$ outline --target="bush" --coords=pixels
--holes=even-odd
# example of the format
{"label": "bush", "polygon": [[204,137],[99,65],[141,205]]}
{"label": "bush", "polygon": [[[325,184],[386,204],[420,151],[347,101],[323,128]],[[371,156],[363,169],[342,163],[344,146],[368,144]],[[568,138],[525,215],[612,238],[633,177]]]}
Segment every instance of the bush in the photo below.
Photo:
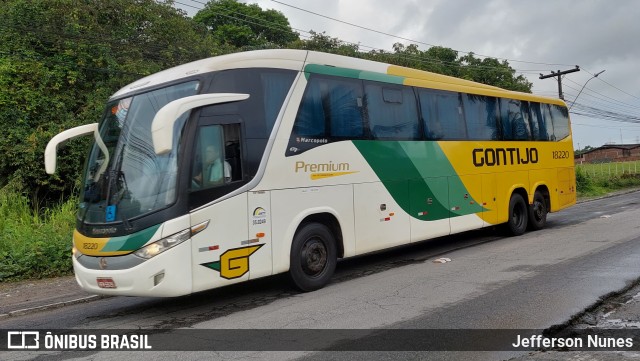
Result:
{"label": "bush", "polygon": [[75,197],[70,201],[64,202],[43,211],[33,210],[30,206],[27,197],[14,191],[9,191],[0,189],[0,281],[30,278],[43,278],[69,274],[72,269],[71,257],[72,235],[75,224]]}
{"label": "bush", "polygon": [[592,191],[594,186],[594,181],[585,171],[580,168],[576,168],[576,186],[578,194],[584,194],[588,193]]}
{"label": "bush", "polygon": [[580,168],[576,168],[576,187],[579,196],[586,197],[600,196],[616,190],[640,186],[640,175],[636,174],[630,174],[626,173],[617,175],[611,175],[601,174],[597,176],[593,176],[589,174],[584,170]]}

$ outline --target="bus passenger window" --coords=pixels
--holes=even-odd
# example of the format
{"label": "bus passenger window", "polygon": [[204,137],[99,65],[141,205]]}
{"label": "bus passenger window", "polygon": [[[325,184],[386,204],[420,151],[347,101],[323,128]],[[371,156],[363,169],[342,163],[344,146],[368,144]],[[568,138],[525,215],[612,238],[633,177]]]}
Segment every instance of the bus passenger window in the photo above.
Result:
{"label": "bus passenger window", "polygon": [[463,94],[462,98],[463,102],[465,118],[467,129],[468,139],[473,140],[498,140],[499,136],[497,121],[496,98],[471,94]]}
{"label": "bus passenger window", "polygon": [[570,135],[569,124],[568,111],[566,107],[561,106],[553,104],[550,106],[554,132],[557,141],[565,138]]}
{"label": "bus passenger window", "polygon": [[548,140],[548,134],[546,134],[546,127],[543,122],[540,104],[535,102],[530,102],[530,107],[531,115],[530,122],[532,137],[535,140]]}
{"label": "bus passenger window", "polygon": [[297,115],[293,131],[296,136],[315,137],[325,137],[325,116],[322,98],[322,94],[320,84],[312,79],[305,92]]}
{"label": "bus passenger window", "polygon": [[202,189],[219,186],[242,179],[240,146],[239,139],[239,124],[233,124],[231,125],[209,125],[200,127],[197,135],[192,167],[192,178],[191,189]]}
{"label": "bus passenger window", "polygon": [[554,134],[554,129],[552,120],[551,109],[550,110],[551,105],[549,104],[543,104],[542,103],[543,115],[542,119],[546,129],[547,129],[548,139],[548,140],[553,141],[557,140]]}
{"label": "bus passenger window", "polygon": [[295,72],[285,71],[277,69],[266,69],[260,71],[261,87],[262,93],[264,94],[263,99],[266,130],[270,135],[273,128],[277,117],[282,107],[287,94],[295,77]]}
{"label": "bus passenger window", "polygon": [[307,87],[294,125],[293,136],[316,137],[332,137],[355,139],[362,138],[364,134],[362,113],[363,99],[361,84],[360,80],[349,79],[312,77]]}
{"label": "bus passenger window", "polygon": [[430,140],[457,140],[466,139],[466,130],[459,93],[445,91],[433,90],[419,89],[419,98],[424,125],[425,137]]}
{"label": "bus passenger window", "polygon": [[364,105],[362,85],[362,80],[345,78],[318,76],[312,75],[309,80],[298,111],[290,138],[286,153],[287,156],[299,154],[327,143],[344,140],[357,139],[363,139],[365,135],[363,112]]}
{"label": "bus passenger window", "polygon": [[417,105],[412,87],[394,86],[389,84],[367,81],[365,84],[365,94],[370,130],[373,139],[402,140],[415,140],[420,138],[419,130]]}
{"label": "bus passenger window", "polygon": [[327,90],[325,102],[325,111],[328,115],[328,123],[331,137],[335,137],[351,139],[357,139],[362,138],[364,134],[363,121],[363,103],[362,84],[360,80],[350,79],[327,79]]}
{"label": "bus passenger window", "polygon": [[523,109],[520,100],[501,98],[500,105],[503,136],[504,140],[530,140],[530,131],[528,121],[529,116],[523,114]]}
{"label": "bus passenger window", "polygon": [[526,139],[529,140],[533,139],[533,132],[531,128],[531,114],[530,110],[529,103],[528,101],[521,101],[521,114],[524,121],[523,125],[522,126],[522,133],[526,132]]}

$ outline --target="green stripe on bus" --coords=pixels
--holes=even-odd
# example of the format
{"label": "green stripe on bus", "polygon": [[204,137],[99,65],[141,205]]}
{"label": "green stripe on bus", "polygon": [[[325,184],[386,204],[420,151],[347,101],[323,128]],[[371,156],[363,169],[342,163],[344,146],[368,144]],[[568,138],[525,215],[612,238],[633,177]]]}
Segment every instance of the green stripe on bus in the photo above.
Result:
{"label": "green stripe on bus", "polygon": [[449,194],[465,194],[469,193],[444,153],[436,142],[384,141],[361,141],[357,140],[352,142],[368,163],[394,199],[406,213],[419,220],[437,220],[481,212],[485,209],[472,199],[476,204],[459,211],[451,211],[449,207]]}
{"label": "green stripe on bus", "polygon": [[396,84],[403,84],[405,78],[403,77],[397,76],[374,72],[357,70],[345,68],[313,64],[309,64],[304,67],[305,75],[307,79],[311,73],[334,76],[358,79],[382,82]]}
{"label": "green stripe on bus", "polygon": [[161,225],[156,225],[130,235],[124,236],[114,237],[109,240],[105,246],[101,251],[105,252],[120,251],[134,251],[140,248],[151,239]]}

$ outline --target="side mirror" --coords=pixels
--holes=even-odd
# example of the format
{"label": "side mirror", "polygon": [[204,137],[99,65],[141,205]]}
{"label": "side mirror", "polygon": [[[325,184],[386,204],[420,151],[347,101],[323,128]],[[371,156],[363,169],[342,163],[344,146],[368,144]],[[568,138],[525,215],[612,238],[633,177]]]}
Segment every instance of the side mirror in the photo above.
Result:
{"label": "side mirror", "polygon": [[154,150],[157,155],[162,155],[170,152],[173,148],[174,128],[175,123],[182,114],[192,109],[204,106],[216,104],[234,102],[244,100],[249,98],[249,94],[223,93],[214,93],[212,94],[201,94],[178,99],[167,104],[157,112],[152,122],[151,129]]}
{"label": "side mirror", "polygon": [[98,123],[93,123],[66,130],[54,136],[48,143],[46,147],[44,156],[45,158],[45,169],[48,174],[52,174],[55,173],[56,168],[57,148],[59,144],[73,138],[98,132]]}

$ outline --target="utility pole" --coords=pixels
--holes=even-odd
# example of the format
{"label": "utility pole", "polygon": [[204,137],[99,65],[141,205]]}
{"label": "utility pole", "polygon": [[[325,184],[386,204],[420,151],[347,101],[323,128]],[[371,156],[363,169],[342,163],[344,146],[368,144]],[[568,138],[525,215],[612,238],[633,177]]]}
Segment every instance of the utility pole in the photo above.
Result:
{"label": "utility pole", "polygon": [[562,91],[562,87],[561,76],[566,74],[580,71],[580,69],[578,65],[576,65],[574,69],[563,71],[558,70],[557,72],[551,71],[551,74],[547,74],[547,75],[540,74],[539,80],[540,79],[544,79],[552,77],[557,77],[558,85],[559,98],[563,100],[564,100],[564,96]]}
{"label": "utility pole", "polygon": [[620,127],[620,143],[621,145],[624,144],[623,141],[622,130]]}

